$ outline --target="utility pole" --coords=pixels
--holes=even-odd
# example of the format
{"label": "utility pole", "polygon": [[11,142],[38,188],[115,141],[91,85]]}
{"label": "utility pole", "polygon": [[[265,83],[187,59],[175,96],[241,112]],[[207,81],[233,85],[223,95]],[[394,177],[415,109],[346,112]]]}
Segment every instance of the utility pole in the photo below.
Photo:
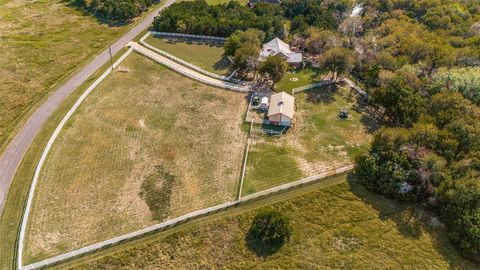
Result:
{"label": "utility pole", "polygon": [[109,52],[110,58],[111,66],[112,72],[114,68],[113,65],[112,50],[110,46],[109,48]]}

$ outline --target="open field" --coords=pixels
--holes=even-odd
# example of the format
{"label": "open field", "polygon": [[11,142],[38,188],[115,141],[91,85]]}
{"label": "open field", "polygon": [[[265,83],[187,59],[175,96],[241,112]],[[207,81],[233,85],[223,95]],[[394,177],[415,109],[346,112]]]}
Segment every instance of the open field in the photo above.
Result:
{"label": "open field", "polygon": [[13,130],[20,125],[35,106],[56,86],[60,83],[81,64],[105,47],[114,39],[122,34],[130,26],[110,26],[101,23],[92,16],[87,16],[74,8],[67,6],[67,2],[59,0],[29,1],[15,0],[11,1],[0,1],[0,52],[0,110],[0,153],[12,135]]}
{"label": "open field", "polygon": [[281,80],[281,81],[275,84],[275,89],[278,93],[284,91],[290,93],[292,92],[292,89],[311,84],[320,82],[320,81],[324,80],[325,76],[327,76],[326,72],[319,69],[310,68],[306,68],[299,71],[293,73],[293,72],[286,73],[284,77]]}
{"label": "open field", "polygon": [[[357,184],[351,182],[314,190],[280,202],[275,198],[284,194],[264,199],[255,204],[261,208],[251,209],[250,205],[241,206],[229,212],[181,226],[173,230],[156,234],[134,242],[114,247],[58,267],[58,269],[153,269],[159,267],[163,269],[333,269],[471,269],[478,267],[461,258],[450,243],[443,228],[436,223],[434,216],[423,210],[400,204],[369,193]],[[278,252],[266,257],[260,257],[250,249],[246,241],[246,235],[254,215],[265,209],[274,209],[280,211],[289,217],[293,228],[292,238]]]}
{"label": "open field", "polygon": [[[280,138],[266,135],[260,130],[260,126],[255,126],[253,133],[244,183],[243,193],[248,194],[313,175],[352,163],[355,156],[368,149],[371,138],[370,130],[373,128],[368,116],[363,110],[363,105],[356,100],[360,97],[355,92],[343,87],[337,88],[332,86],[301,92],[295,95],[296,111],[293,127],[284,135]],[[342,120],[337,117],[341,109],[347,109],[351,115],[348,120]]]}
{"label": "open field", "polygon": [[[15,247],[15,242],[17,238],[21,216],[23,213],[23,208],[34,172],[35,167],[46,144],[53,131],[67,112],[83,92],[94,81],[110,66],[108,62],[98,70],[86,81],[70,94],[44,125],[28,150],[18,168],[5,201],[4,208],[0,220],[0,249],[0,269],[10,269],[14,268]],[[127,49],[125,48],[113,57],[115,62]]]}
{"label": "open field", "polygon": [[177,40],[173,43],[173,39],[169,39],[152,35],[144,41],[155,47],[179,58],[210,72],[222,75],[228,75],[233,71],[231,63],[227,58],[222,55],[224,51],[222,46],[206,43],[188,42]]}
{"label": "open field", "polygon": [[178,215],[233,199],[237,188],[245,139],[245,134],[240,130],[241,117],[246,107],[245,96],[241,94],[209,87],[190,80],[134,53],[126,59],[120,69],[128,68],[129,72],[116,72],[104,81],[87,99],[70,121],[52,148],[39,181],[27,230],[25,264],[151,225]]}

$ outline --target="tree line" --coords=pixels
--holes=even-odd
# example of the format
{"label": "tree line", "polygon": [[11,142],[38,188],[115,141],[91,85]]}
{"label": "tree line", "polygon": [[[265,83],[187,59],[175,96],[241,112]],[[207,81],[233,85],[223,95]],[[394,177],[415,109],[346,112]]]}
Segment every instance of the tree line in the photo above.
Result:
{"label": "tree line", "polygon": [[396,199],[420,204],[437,212],[446,226],[451,240],[464,255],[476,261],[480,261],[480,121],[480,86],[478,76],[480,72],[480,32],[476,26],[480,20],[480,3],[476,1],[444,1],[366,0],[363,13],[356,23],[353,31],[343,32],[344,42],[355,51],[356,63],[352,68],[352,74],[367,90],[370,95],[370,101],[377,109],[378,114],[385,127],[376,132],[369,152],[357,158],[355,172],[360,182],[371,191]]}
{"label": "tree line", "polygon": [[130,20],[138,16],[149,7],[155,3],[156,3],[160,0],[71,0],[71,3],[84,9],[90,12],[103,19],[114,21],[118,21],[122,22]]}
{"label": "tree line", "polygon": [[284,38],[288,37],[289,32],[288,21],[292,19],[311,25],[333,29],[340,23],[341,19],[346,16],[346,12],[351,5],[351,1],[343,0],[339,1],[321,0],[299,0],[295,1],[291,0],[283,1],[281,5],[274,5],[262,2],[258,3],[252,8],[241,5],[236,1],[231,1],[225,4],[210,6],[203,0],[176,3],[169,8],[163,11],[155,20],[153,27],[156,31],[176,32],[194,34],[213,35],[226,37],[238,30],[257,29],[263,31],[266,39],[271,39],[275,37]]}

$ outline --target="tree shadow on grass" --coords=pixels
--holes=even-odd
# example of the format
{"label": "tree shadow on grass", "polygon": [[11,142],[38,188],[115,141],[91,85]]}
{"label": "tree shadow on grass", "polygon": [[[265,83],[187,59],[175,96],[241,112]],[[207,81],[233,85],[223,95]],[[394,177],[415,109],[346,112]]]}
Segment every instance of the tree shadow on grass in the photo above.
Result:
{"label": "tree shadow on grass", "polygon": [[348,179],[351,191],[359,198],[366,203],[372,206],[378,213],[378,217],[382,220],[393,220],[397,226],[398,231],[405,237],[417,239],[422,236],[422,230],[426,228],[424,226],[425,212],[414,204],[406,202],[401,202],[386,198],[384,196],[372,193],[363,187],[357,180],[355,175],[351,174]]}
{"label": "tree shadow on grass", "polygon": [[309,90],[306,91],[307,95],[307,102],[315,104],[328,104],[332,103],[335,99],[334,100],[334,95],[337,93],[338,87],[336,84],[332,84],[324,86],[315,89]]}
{"label": "tree shadow on grass", "polygon": [[62,0],[63,3],[68,7],[77,11],[81,12],[83,16],[95,18],[99,23],[107,25],[110,27],[119,27],[127,25],[129,25],[135,18],[129,20],[123,21],[112,20],[101,16],[97,15],[93,12],[87,8],[83,6],[76,1],[68,0]]}
{"label": "tree shadow on grass", "polygon": [[231,64],[230,60],[226,57],[223,57],[217,61],[213,66],[213,69],[217,71],[220,70],[231,69]]}
{"label": "tree shadow on grass", "polygon": [[[433,246],[452,267],[456,269],[462,269],[466,267],[469,269],[477,269],[478,265],[461,258],[461,256],[451,243],[444,227],[437,217],[436,214],[418,204],[406,202],[402,202],[387,198],[381,195],[375,194],[367,190],[359,183],[357,177],[353,174],[349,174],[348,179],[350,189],[359,199],[373,207],[378,213],[378,218],[385,221],[392,221],[395,225],[394,229],[398,231],[403,237],[411,239],[421,239],[424,233],[431,234]],[[386,235],[390,230],[381,233]]]}
{"label": "tree shadow on grass", "polygon": [[248,249],[255,253],[257,256],[265,258],[270,256],[277,252],[283,246],[284,242],[279,243],[277,244],[267,245],[263,243],[257,238],[253,235],[252,230],[251,231],[250,229],[245,238],[245,240],[247,244]]}

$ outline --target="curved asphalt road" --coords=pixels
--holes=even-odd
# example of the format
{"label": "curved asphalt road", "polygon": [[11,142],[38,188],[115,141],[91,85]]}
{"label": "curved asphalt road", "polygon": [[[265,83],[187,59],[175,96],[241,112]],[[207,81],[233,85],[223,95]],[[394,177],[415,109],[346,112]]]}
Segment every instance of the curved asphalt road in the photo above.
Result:
{"label": "curved asphalt road", "polygon": [[[55,91],[48,97],[47,101],[38,108],[13,139],[6,150],[0,158],[0,213],[2,212],[8,189],[18,167],[21,162],[23,157],[33,140],[40,130],[43,125],[68,95],[89,78],[92,74],[109,60],[109,53],[107,49],[97,56],[82,69],[72,77],[62,86]],[[176,0],[169,0],[152,12],[112,45],[111,44],[112,54],[116,53],[129,43],[136,36],[151,25],[156,15],[163,9],[173,4]]]}

